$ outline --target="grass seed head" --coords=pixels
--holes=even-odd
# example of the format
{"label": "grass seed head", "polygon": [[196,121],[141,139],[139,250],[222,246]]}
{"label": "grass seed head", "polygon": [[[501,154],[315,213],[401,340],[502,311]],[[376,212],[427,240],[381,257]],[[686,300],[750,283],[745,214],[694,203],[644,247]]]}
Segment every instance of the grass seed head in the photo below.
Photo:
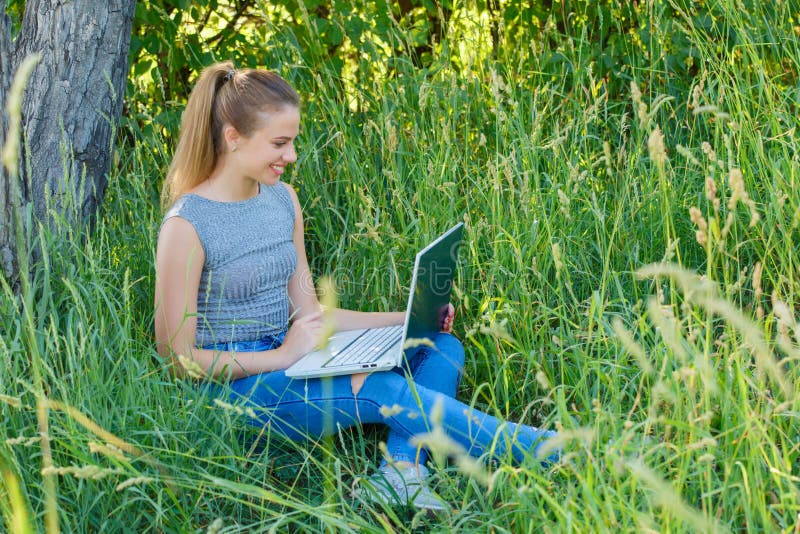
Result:
{"label": "grass seed head", "polygon": [[705,246],[708,241],[708,226],[706,221],[699,209],[694,206],[690,208],[690,220],[699,228],[696,232],[696,239],[700,245]]}
{"label": "grass seed head", "polygon": [[569,197],[563,191],[560,187],[557,191],[558,199],[559,199],[560,209],[564,215],[567,220],[570,220],[571,214],[569,207],[570,203]]}
{"label": "grass seed head", "polygon": [[105,444],[96,442],[89,442],[89,449],[91,453],[99,453],[114,459],[122,461],[127,461],[127,459],[122,451],[117,447],[109,443]]}
{"label": "grass seed head", "polygon": [[20,445],[24,447],[29,447],[33,445],[38,444],[41,440],[41,436],[34,436],[30,437],[26,436],[18,436],[20,437],[6,439],[5,443],[8,445]]}
{"label": "grass seed head", "polygon": [[14,408],[18,408],[22,407],[22,402],[20,398],[6,395],[0,394],[0,401]]}
{"label": "grass seed head", "polygon": [[47,466],[41,470],[42,476],[61,475],[71,475],[76,478],[85,479],[99,480],[111,475],[120,474],[122,470],[116,469],[108,469],[89,464],[82,466],[71,466],[65,467]]}
{"label": "grass seed head", "polygon": [[720,201],[717,195],[717,188],[714,180],[711,176],[707,176],[705,181],[706,191],[706,195],[707,199],[711,202],[714,207],[715,212],[719,210],[720,205]]}
{"label": "grass seed head", "polygon": [[401,414],[404,410],[401,405],[395,404],[391,407],[387,406],[381,406],[379,410],[382,417],[387,418],[393,417],[393,416]]}
{"label": "grass seed head", "polygon": [[780,328],[784,331],[791,332],[796,340],[800,340],[800,323],[797,322],[795,318],[792,310],[784,301],[780,300],[776,291],[773,291],[772,296],[772,306],[773,312],[778,322]]}
{"label": "grass seed head", "polygon": [[695,109],[701,107],[704,97],[703,92],[704,86],[705,76],[703,76],[698,84],[693,87],[692,94],[692,98],[691,107]]}
{"label": "grass seed head", "polygon": [[659,126],[657,125],[651,132],[648,138],[648,147],[650,158],[658,165],[662,165],[667,161],[667,156],[664,141],[664,136]]}
{"label": "grass seed head", "polygon": [[552,244],[552,254],[554,263],[556,270],[560,272],[564,267],[561,257],[562,257],[560,245],[556,242]]}
{"label": "grass seed head", "polygon": [[424,110],[428,101],[428,96],[430,92],[430,84],[422,83],[419,88],[418,95],[418,105],[420,110]]}
{"label": "grass seed head", "polygon": [[552,386],[551,385],[545,373],[540,369],[535,376],[536,381],[541,385],[544,390],[550,390]]}
{"label": "grass seed head", "polygon": [[740,200],[744,200],[747,194],[745,191],[743,177],[741,170],[737,168],[732,168],[729,172],[729,186],[731,190],[731,195],[728,204],[728,209],[733,211]]}
{"label": "grass seed head", "polygon": [[640,121],[640,125],[644,125],[646,122],[648,117],[647,104],[643,101],[641,92],[636,83],[632,81],[630,85],[631,89],[632,98],[638,117]]}
{"label": "grass seed head", "polygon": [[147,484],[151,483],[155,481],[153,478],[145,476],[141,476],[139,477],[134,477],[127,479],[116,486],[115,491],[119,492],[131,487],[142,484]]}
{"label": "grass seed head", "polygon": [[756,308],[756,316],[759,321],[763,319],[764,315],[764,310],[761,304],[761,298],[763,294],[763,290],[761,281],[762,277],[762,266],[761,262],[757,262],[753,270],[753,280],[752,280],[754,292],[754,299],[757,305]]}
{"label": "grass seed head", "polygon": [[700,166],[700,162],[691,152],[688,148],[680,144],[676,144],[676,151],[683,156],[686,160],[695,165]]}
{"label": "grass seed head", "polygon": [[210,524],[206,532],[208,534],[219,534],[224,526],[224,522],[222,518],[217,518]]}
{"label": "grass seed head", "polygon": [[605,169],[607,177],[612,178],[613,176],[613,162],[610,144],[608,141],[603,141],[603,157],[605,165]]}
{"label": "grass seed head", "polygon": [[179,363],[184,370],[188,376],[194,379],[199,380],[206,378],[206,373],[202,368],[196,361],[181,354],[180,353],[177,357]]}
{"label": "grass seed head", "polygon": [[716,163],[717,161],[717,157],[715,152],[711,146],[708,142],[704,141],[701,145],[701,149],[706,156],[711,162]]}

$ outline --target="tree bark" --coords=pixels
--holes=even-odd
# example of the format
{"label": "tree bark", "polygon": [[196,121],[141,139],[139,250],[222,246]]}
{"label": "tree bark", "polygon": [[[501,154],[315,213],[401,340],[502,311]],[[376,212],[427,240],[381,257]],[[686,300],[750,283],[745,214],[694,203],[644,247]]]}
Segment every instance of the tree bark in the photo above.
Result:
{"label": "tree bark", "polygon": [[[52,213],[62,214],[72,226],[87,224],[101,203],[105,192],[116,123],[122,110],[135,0],[27,0],[19,34],[13,42],[8,37],[8,22],[4,14],[0,23],[0,86],[0,102],[4,102],[10,75],[27,55],[39,52],[43,58],[32,74],[23,102],[22,117],[25,157],[20,169],[23,204],[32,202],[37,220],[48,222]],[[0,255],[4,252],[3,269],[7,278],[15,279],[16,250],[11,238],[9,207],[7,176],[3,173],[0,191],[3,213],[0,234]]]}
{"label": "tree bark", "polygon": [[[15,247],[11,246],[14,240],[13,228],[11,226],[11,206],[10,189],[4,168],[0,163],[0,210],[1,222],[0,226],[0,269],[7,274],[15,271]],[[11,61],[10,22],[4,11],[0,11],[0,150],[5,144],[5,131],[8,120],[5,114],[6,93],[10,85],[11,74],[14,70]]]}

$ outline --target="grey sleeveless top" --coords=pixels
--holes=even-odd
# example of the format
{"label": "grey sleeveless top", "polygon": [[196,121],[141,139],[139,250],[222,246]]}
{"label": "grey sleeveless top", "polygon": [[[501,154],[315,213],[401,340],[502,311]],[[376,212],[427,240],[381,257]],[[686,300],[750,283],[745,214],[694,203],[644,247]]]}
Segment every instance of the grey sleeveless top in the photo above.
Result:
{"label": "grey sleeveless top", "polygon": [[218,202],[193,194],[180,196],[166,214],[162,222],[177,215],[191,223],[198,235],[205,253],[205,259],[198,292],[196,346],[201,346],[232,341],[252,341],[276,334],[287,328],[289,317],[288,281],[296,269],[297,253],[292,239],[295,213],[293,202],[286,186],[280,182],[272,186],[260,185],[259,194],[250,199],[237,202]]}

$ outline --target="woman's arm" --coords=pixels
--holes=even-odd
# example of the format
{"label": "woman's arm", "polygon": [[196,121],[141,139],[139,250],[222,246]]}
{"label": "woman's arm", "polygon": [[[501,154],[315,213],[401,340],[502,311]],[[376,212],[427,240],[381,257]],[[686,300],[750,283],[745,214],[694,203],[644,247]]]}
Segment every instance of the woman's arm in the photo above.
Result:
{"label": "woman's arm", "polygon": [[405,312],[362,312],[338,308],[332,310],[332,313],[336,330],[350,330],[364,328],[370,328],[403,324],[405,317]]}
{"label": "woman's arm", "polygon": [[294,273],[290,279],[287,288],[290,304],[290,317],[295,320],[308,314],[322,312],[322,307],[319,301],[307,258],[304,241],[304,227],[302,211],[297,194],[291,186],[284,183],[293,202],[295,215],[294,217],[293,240],[297,256],[297,265]]}
{"label": "woman's arm", "polygon": [[[358,312],[336,308],[333,313],[337,330],[345,330],[396,325],[404,323],[405,317],[405,312]],[[449,304],[443,315],[440,327],[440,331],[446,333],[451,333],[455,314],[455,307],[451,304]]]}
{"label": "woman's arm", "polygon": [[287,368],[309,350],[311,343],[300,342],[296,339],[304,327],[309,329],[320,317],[312,315],[299,323],[297,330],[280,348],[268,351],[235,353],[224,351],[208,350],[195,347],[197,316],[197,298],[201,273],[205,258],[201,243],[192,225],[184,219],[175,216],[164,223],[159,234],[156,256],[155,309],[155,335],[158,353],[172,362],[172,372],[179,376],[185,375],[187,370],[180,360],[180,356],[198,365],[203,374],[219,378],[236,379],[254,374]]}

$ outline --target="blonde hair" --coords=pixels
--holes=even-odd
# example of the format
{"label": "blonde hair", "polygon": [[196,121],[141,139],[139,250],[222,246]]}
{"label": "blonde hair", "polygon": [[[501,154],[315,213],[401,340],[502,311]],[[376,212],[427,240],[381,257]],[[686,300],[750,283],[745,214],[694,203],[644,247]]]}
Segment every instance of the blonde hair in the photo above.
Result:
{"label": "blonde hair", "polygon": [[178,143],[162,190],[162,201],[165,207],[171,205],[177,198],[208,178],[223,150],[223,126],[232,125],[244,138],[250,135],[262,125],[261,112],[277,112],[288,106],[299,107],[299,95],[283,78],[273,72],[261,69],[236,69],[231,61],[212,64],[202,71],[190,95],[182,116]]}

